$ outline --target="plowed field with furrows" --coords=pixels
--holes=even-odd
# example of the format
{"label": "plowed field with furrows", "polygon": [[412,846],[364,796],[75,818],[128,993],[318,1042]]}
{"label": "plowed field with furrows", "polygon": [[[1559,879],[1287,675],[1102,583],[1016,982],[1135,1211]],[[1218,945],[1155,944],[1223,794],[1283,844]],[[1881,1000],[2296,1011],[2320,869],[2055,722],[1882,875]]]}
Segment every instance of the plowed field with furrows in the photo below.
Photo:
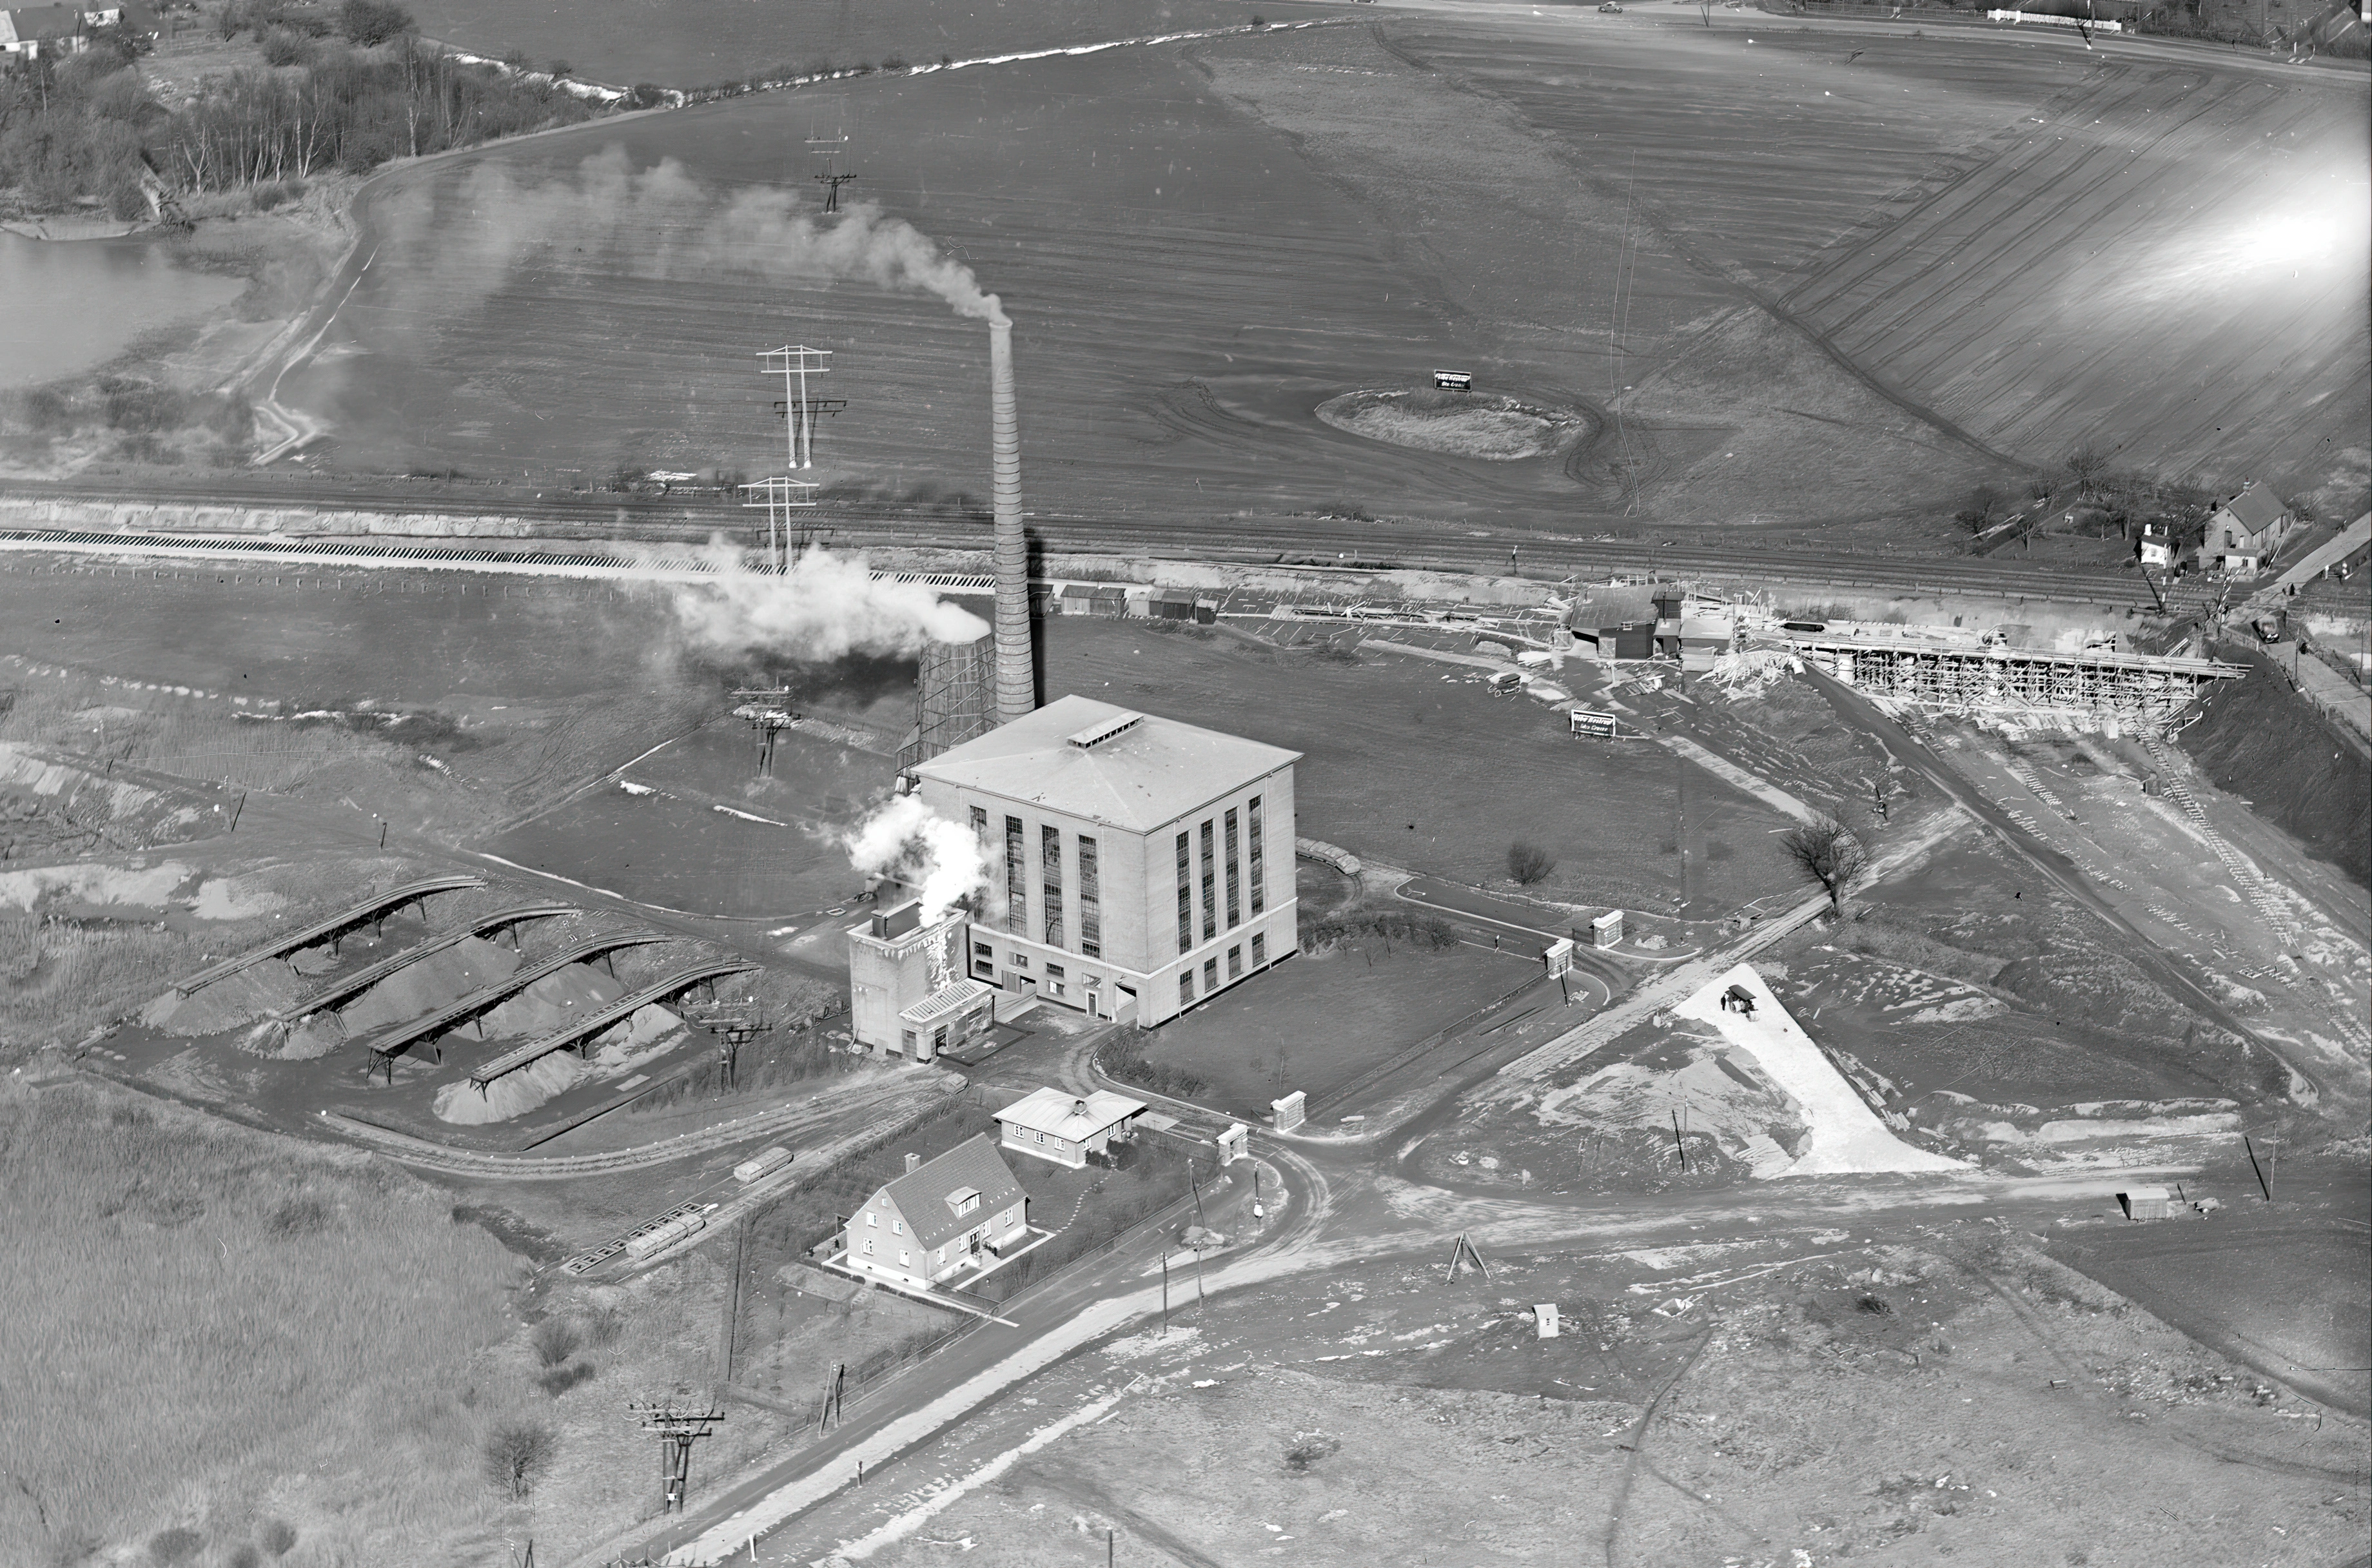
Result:
{"label": "plowed field with furrows", "polygon": [[[1029,499],[1059,512],[1293,510],[1343,501],[1448,510],[1583,494],[1552,461],[1512,465],[1403,451],[1327,428],[1310,412],[1324,399],[1362,385],[1416,385],[1433,364],[1459,362],[1458,312],[1355,204],[1169,58],[1141,51],[862,87],[869,122],[859,190],[971,265],[1014,314]],[[773,95],[506,149],[424,174],[378,202],[375,260],[336,320],[343,346],[287,377],[283,393],[336,422],[342,466],[454,465],[480,475],[557,468],[779,469],[779,386],[760,377],[756,351],[791,341],[835,352],[822,392],[849,402],[822,426],[811,479],[984,492],[987,462],[985,331],[927,296],[775,274],[766,228],[732,218],[738,197],[796,181],[801,139],[828,95]],[[632,172],[622,207],[574,224],[568,195],[599,181],[580,166],[616,148]],[[663,200],[643,184],[664,157],[683,169]]]}
{"label": "plowed field with furrows", "polygon": [[1703,264],[1768,282],[1813,255],[1914,181],[1971,162],[1980,145],[2080,80],[2080,69],[2019,44],[1971,49],[1913,37],[1796,33],[1728,27],[1700,36],[1607,17],[1602,26],[1434,31],[1420,24],[1393,29],[1392,41],[1406,57],[1456,75],[1514,110],[1564,149],[1582,178],[1610,189]]}
{"label": "plowed field with furrows", "polygon": [[2317,473],[2331,449],[2365,441],[2367,323],[2360,233],[2367,157],[2360,107],[2322,90],[2186,71],[2134,68],[2110,74],[2016,145],[1944,184],[1885,230],[1840,242],[1783,302],[1871,372],[2006,449],[2042,461],[2090,442],[2135,465],[2215,476],[2248,474],[2294,481]]}

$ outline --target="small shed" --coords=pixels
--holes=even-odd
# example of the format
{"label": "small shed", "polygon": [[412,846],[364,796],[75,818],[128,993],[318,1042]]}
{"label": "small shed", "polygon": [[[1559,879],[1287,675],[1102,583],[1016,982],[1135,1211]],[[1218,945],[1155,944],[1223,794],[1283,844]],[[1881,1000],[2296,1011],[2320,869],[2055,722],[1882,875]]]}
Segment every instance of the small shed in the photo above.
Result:
{"label": "small shed", "polygon": [[1653,657],[1656,623],[1652,621],[1637,621],[1599,628],[1597,640],[1599,656],[1603,661],[1645,660]]}
{"label": "small shed", "polygon": [[1146,599],[1146,613],[1153,618],[1183,621],[1197,620],[1197,598],[1192,591],[1172,589],[1157,590]]}
{"label": "small shed", "polygon": [[1074,584],[1063,587],[1058,597],[1059,611],[1064,615],[1088,615],[1094,610],[1094,590],[1084,585]]}
{"label": "small shed", "polygon": [[964,1047],[987,1033],[993,1024],[995,992],[990,987],[971,980],[957,980],[899,1013],[901,1050],[912,1060],[927,1063],[942,1051]]}
{"label": "small shed", "polygon": [[1090,590],[1090,614],[1120,619],[1127,613],[1127,596],[1124,589],[1117,587],[1099,587]]}
{"label": "small shed", "polygon": [[2127,1219],[2135,1222],[2170,1218],[2175,1199],[2165,1187],[2134,1187],[2117,1194],[2117,1200]]}

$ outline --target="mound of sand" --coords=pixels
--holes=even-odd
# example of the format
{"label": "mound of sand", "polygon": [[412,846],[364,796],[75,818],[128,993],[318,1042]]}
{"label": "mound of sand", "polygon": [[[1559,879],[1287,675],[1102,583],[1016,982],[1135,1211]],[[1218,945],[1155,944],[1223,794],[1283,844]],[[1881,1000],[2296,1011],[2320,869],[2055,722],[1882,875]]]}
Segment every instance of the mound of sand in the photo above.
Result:
{"label": "mound of sand", "polygon": [[1943,1171],[1965,1168],[1962,1161],[1912,1145],[1896,1137],[1772,993],[1752,967],[1739,964],[1673,1009],[1675,1016],[1713,1027],[1802,1109],[1810,1132],[1796,1159],[1782,1175]]}
{"label": "mound of sand", "polygon": [[358,1034],[413,1020],[512,973],[519,966],[519,956],[508,947],[474,936],[402,968],[343,1009],[347,1033]]}
{"label": "mound of sand", "polygon": [[272,1054],[282,1060],[314,1060],[325,1055],[344,1042],[347,1031],[338,1014],[331,1012],[322,1012],[314,1015],[288,1029]]}
{"label": "mound of sand", "polygon": [[1686,1107],[1688,1132],[1712,1136],[1726,1157],[1746,1167],[1758,1180],[1781,1174],[1793,1163],[1806,1134],[1804,1109],[1760,1070],[1752,1056],[1727,1047],[1708,1029],[1698,1039],[1676,1042],[1679,1051],[1658,1050],[1648,1062],[1619,1061],[1543,1098],[1534,1113],[1543,1124],[1602,1130],[1636,1129],[1669,1137],[1674,1109]]}
{"label": "mound of sand", "polygon": [[483,1094],[464,1078],[439,1088],[432,1109],[438,1119],[458,1125],[483,1125],[510,1120],[535,1109],[584,1079],[590,1071],[575,1054],[562,1051],[543,1057],[536,1063],[494,1081]]}
{"label": "mound of sand", "polygon": [[1357,391],[1330,399],[1316,409],[1317,418],[1329,425],[1363,437],[1411,448],[1499,461],[1515,461],[1548,456],[1565,450],[1587,432],[1588,420],[1578,412],[1502,397],[1465,397],[1448,402],[1417,393]]}
{"label": "mound of sand", "polygon": [[53,896],[93,905],[125,905],[152,909],[165,908],[171,894],[192,875],[189,865],[168,860],[152,866],[135,862],[128,865],[76,864],[0,873],[0,907],[30,911],[45,898]]}
{"label": "mound of sand", "polygon": [[168,991],[143,1008],[139,1021],[164,1033],[190,1038],[217,1034],[254,1023],[268,1014],[296,1000],[305,987],[296,975],[285,963],[266,959],[184,998]]}
{"label": "mound of sand", "polygon": [[558,1028],[591,1009],[615,1000],[625,993],[624,985],[586,964],[574,964],[540,980],[484,1016],[485,1032],[488,1039],[532,1039]]}

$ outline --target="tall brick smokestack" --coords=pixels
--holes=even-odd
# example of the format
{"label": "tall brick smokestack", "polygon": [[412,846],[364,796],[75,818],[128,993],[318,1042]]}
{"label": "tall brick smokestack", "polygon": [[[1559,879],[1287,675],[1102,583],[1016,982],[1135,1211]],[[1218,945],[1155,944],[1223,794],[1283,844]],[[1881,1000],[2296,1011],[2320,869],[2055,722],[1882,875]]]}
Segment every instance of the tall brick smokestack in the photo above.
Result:
{"label": "tall brick smokestack", "polygon": [[1037,705],[1030,619],[1027,549],[1022,520],[1017,412],[1014,391],[1010,320],[1001,314],[991,319],[992,377],[992,470],[994,523],[995,691],[997,722],[1007,723],[1029,714]]}

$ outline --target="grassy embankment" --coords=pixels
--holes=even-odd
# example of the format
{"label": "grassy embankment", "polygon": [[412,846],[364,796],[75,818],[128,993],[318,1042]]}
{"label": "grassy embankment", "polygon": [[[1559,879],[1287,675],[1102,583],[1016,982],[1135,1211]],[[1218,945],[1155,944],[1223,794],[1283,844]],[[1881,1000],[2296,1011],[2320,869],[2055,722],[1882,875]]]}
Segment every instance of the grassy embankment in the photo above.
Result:
{"label": "grassy embankment", "polygon": [[506,1296],[520,1273],[491,1237],[451,1219],[449,1203],[425,1187],[363,1161],[210,1124],[196,1116],[64,1086],[0,1090],[0,1230],[13,1238],[0,1323],[0,1463],[12,1483],[0,1496],[0,1534],[34,1562],[76,1562],[95,1552],[146,1550],[157,1561],[252,1562],[248,1544],[293,1564],[418,1563],[494,1523],[496,1499],[476,1478],[483,1435],[529,1398],[481,1360],[515,1328]]}

